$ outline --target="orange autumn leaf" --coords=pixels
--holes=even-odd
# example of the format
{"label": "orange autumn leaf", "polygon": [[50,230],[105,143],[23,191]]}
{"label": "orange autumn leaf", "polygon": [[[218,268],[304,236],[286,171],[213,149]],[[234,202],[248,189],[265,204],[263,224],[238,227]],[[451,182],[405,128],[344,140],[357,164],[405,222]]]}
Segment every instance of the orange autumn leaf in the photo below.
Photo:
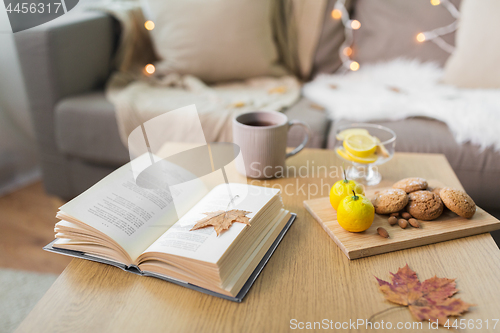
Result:
{"label": "orange autumn leaf", "polygon": [[222,210],[213,212],[205,213],[206,217],[198,221],[195,225],[191,230],[201,229],[209,226],[213,226],[218,236],[220,235],[222,231],[227,230],[234,222],[238,222],[250,225],[249,220],[251,218],[244,216],[252,212],[240,210],[232,209],[234,210],[224,211]]}
{"label": "orange autumn leaf", "polygon": [[455,279],[439,278],[435,276],[426,280],[422,283],[418,280],[417,274],[407,266],[399,269],[396,274],[392,273],[391,279],[392,283],[387,282],[376,277],[379,284],[379,289],[388,301],[404,306],[408,306],[409,310],[416,319],[421,320],[438,321],[439,325],[444,325],[449,316],[459,316],[468,310],[474,304],[469,304],[457,298],[450,298],[457,292]]}

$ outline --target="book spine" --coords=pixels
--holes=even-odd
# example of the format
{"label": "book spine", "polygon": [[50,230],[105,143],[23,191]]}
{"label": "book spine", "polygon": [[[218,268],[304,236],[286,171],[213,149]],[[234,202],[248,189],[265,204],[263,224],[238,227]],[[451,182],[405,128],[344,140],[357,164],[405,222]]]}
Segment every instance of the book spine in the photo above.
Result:
{"label": "book spine", "polygon": [[144,275],[144,274],[139,268],[137,265],[130,265],[125,268],[125,270],[131,273],[133,273],[139,275]]}

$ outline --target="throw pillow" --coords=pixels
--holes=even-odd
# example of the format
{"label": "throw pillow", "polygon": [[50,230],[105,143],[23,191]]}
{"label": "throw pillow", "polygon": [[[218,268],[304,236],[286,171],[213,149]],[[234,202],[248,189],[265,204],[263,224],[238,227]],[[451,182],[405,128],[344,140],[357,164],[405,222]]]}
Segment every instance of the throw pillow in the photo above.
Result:
{"label": "throw pillow", "polygon": [[460,10],[461,14],[457,36],[455,51],[446,64],[445,69],[444,82],[450,84],[465,88],[500,88],[500,41],[497,34],[500,29],[500,21],[498,18],[500,14],[500,1],[496,0],[463,0]]}
{"label": "throw pillow", "polygon": [[145,14],[150,16],[156,26],[151,32],[154,45],[158,54],[162,60],[156,66],[157,73],[164,74],[175,73],[193,75],[208,83],[232,80],[238,80],[261,76],[275,76],[287,74],[285,70],[277,64],[278,54],[273,38],[271,19],[274,0],[145,0]]}
{"label": "throw pillow", "polygon": [[[353,58],[361,64],[381,62],[400,57],[425,61],[434,61],[443,66],[450,54],[431,42],[420,43],[415,40],[418,33],[432,30],[436,28],[446,26],[455,20],[442,5],[433,6],[429,0],[358,0],[355,5],[353,17],[361,22],[360,30],[354,30]],[[454,33],[441,37],[447,42],[454,46]],[[460,0],[451,0],[456,6]]]}

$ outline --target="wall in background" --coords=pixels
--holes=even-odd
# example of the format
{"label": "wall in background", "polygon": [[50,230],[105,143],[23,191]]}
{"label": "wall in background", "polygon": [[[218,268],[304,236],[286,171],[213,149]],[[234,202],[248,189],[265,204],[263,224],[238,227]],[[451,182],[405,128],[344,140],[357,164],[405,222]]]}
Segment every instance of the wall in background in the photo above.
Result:
{"label": "wall in background", "polygon": [[4,6],[0,3],[0,122],[0,195],[38,179],[40,174],[38,166],[35,137],[30,117],[28,102],[20,65],[17,58],[17,53],[6,11]]}

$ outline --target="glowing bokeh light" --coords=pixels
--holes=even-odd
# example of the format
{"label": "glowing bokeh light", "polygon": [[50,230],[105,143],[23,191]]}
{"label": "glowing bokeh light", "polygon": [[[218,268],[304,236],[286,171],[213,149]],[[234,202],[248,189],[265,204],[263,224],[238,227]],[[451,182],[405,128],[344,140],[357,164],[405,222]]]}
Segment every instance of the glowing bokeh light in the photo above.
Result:
{"label": "glowing bokeh light", "polygon": [[146,21],[144,25],[147,30],[153,30],[155,27],[155,25],[153,21],[149,20],[147,21]]}
{"label": "glowing bokeh light", "polygon": [[333,19],[340,19],[342,16],[342,12],[338,9],[334,9],[333,11],[332,9],[331,15]]}
{"label": "glowing bokeh light", "polygon": [[353,61],[349,64],[351,65],[349,66],[352,71],[357,71],[360,67],[359,63],[355,61]]}
{"label": "glowing bokeh light", "polygon": [[153,74],[155,71],[155,66],[151,64],[147,64],[145,67],[145,69],[146,73],[151,74]]}
{"label": "glowing bokeh light", "polygon": [[418,33],[420,34],[417,34],[416,38],[418,42],[424,42],[426,39],[425,35],[422,33]]}
{"label": "glowing bokeh light", "polygon": [[361,27],[361,23],[357,20],[352,20],[351,23],[351,28],[354,30],[356,30],[360,28]]}

